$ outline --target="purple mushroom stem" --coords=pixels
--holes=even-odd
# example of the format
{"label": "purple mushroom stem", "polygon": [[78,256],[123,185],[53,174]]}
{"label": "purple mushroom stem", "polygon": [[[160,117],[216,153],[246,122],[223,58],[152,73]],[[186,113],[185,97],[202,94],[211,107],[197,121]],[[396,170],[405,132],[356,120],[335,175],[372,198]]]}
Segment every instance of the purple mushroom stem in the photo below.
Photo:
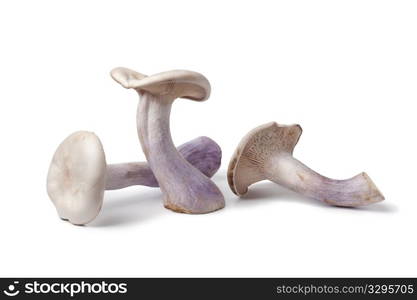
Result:
{"label": "purple mushroom stem", "polygon": [[176,149],[172,140],[170,130],[170,115],[172,104],[176,98],[186,98],[196,101],[205,101],[210,95],[210,84],[204,76],[195,72],[179,70],[160,73],[149,77],[134,71],[124,68],[117,68],[111,71],[111,76],[125,88],[132,88],[136,90],[140,97],[137,113],[137,130],[143,151],[164,195],[164,206],[169,209],[178,212],[194,214],[208,213],[223,208],[225,204],[224,198],[218,187],[206,176],[184,159]]}
{"label": "purple mushroom stem", "polygon": [[[217,172],[221,164],[222,153],[221,149],[217,143],[208,137],[201,136],[179,146],[177,149],[181,156],[206,176],[210,178]],[[130,162],[128,163],[108,164],[107,169],[106,190],[111,190],[120,189],[135,185],[140,185],[152,187],[159,187],[159,184],[147,162]]]}
{"label": "purple mushroom stem", "polygon": [[339,180],[333,179],[323,176],[306,166],[301,162],[289,155],[281,155],[271,158],[270,163],[265,170],[265,174],[268,179],[282,186],[284,186],[298,193],[334,206],[356,207],[357,206],[367,205],[384,200],[380,192],[367,174],[363,172],[349,179]]}

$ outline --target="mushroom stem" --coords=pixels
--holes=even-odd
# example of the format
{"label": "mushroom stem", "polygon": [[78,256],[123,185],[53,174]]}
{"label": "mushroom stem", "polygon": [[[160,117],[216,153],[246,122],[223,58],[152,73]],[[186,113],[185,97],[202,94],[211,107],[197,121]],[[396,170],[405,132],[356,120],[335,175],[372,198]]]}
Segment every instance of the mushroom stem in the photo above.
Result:
{"label": "mushroom stem", "polygon": [[158,187],[158,183],[155,178],[151,170],[147,164],[143,162],[133,162],[131,163],[127,163],[111,164],[107,165],[106,190],[113,190],[120,189],[131,186],[136,185],[140,185],[152,187]]}
{"label": "mushroom stem", "polygon": [[296,159],[289,154],[282,153],[271,157],[264,167],[265,175],[268,179],[272,181],[296,192],[331,205],[351,207],[366,205],[384,200],[384,198],[367,174],[363,172],[349,179],[341,180],[336,180],[325,177],[312,170]]}
{"label": "mushroom stem", "polygon": [[[131,163],[107,164],[106,185],[105,190],[111,190],[120,189],[135,185],[140,185],[152,187],[160,187],[151,169],[147,163],[143,162],[129,162]],[[181,145],[177,149],[180,154],[183,158],[208,177],[212,177],[217,171],[220,166],[221,160],[221,149],[214,141],[207,137],[202,136]]]}
{"label": "mushroom stem", "polygon": [[146,91],[138,91],[140,98],[137,114],[137,124],[138,134],[144,153],[151,168],[157,179],[164,194],[164,206],[177,212],[192,213],[207,213],[224,207],[224,199],[222,194],[216,185],[207,177],[195,168],[181,156],[175,147],[171,137],[169,120],[172,104],[176,97],[169,95],[154,95]]}

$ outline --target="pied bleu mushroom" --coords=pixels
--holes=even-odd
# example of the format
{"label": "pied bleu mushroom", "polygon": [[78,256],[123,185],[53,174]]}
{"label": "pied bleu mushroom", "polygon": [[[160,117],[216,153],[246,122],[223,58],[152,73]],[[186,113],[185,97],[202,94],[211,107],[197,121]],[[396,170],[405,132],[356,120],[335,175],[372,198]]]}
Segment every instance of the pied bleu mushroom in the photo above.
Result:
{"label": "pied bleu mushroom", "polygon": [[241,141],[231,159],[228,170],[228,182],[231,189],[235,194],[240,196],[246,194],[250,185],[263,180],[269,180],[296,192],[334,206],[353,207],[368,205],[385,199],[371,179],[366,173],[361,173],[350,179],[344,180],[336,180],[325,177],[315,172],[293,157],[293,151],[303,131],[299,125],[284,126],[273,122],[258,127],[249,132]]}
{"label": "pied bleu mushroom", "polygon": [[[58,147],[51,162],[47,178],[47,188],[48,194],[55,206],[60,217],[65,220],[77,225],[87,224],[97,216],[102,206],[104,190],[113,190],[135,185],[143,185],[153,187],[158,187],[158,183],[148,164],[143,162],[112,164],[107,165],[102,143],[94,133],[85,131],[79,131],[68,136]],[[220,166],[221,160],[221,149],[214,141],[206,137],[199,137],[178,147],[179,153],[188,161],[208,177],[213,176]]]}
{"label": "pied bleu mushroom", "polygon": [[111,71],[112,78],[126,88],[136,89],[140,97],[137,113],[137,129],[143,151],[164,195],[164,206],[174,211],[193,214],[208,213],[223,208],[225,204],[224,198],[218,187],[206,176],[186,161],[175,148],[170,134],[170,118],[171,106],[176,98],[185,98],[196,101],[203,101],[209,98],[210,92],[210,84],[204,76],[196,72],[181,70],[175,70],[147,76],[126,68],[116,68]]}

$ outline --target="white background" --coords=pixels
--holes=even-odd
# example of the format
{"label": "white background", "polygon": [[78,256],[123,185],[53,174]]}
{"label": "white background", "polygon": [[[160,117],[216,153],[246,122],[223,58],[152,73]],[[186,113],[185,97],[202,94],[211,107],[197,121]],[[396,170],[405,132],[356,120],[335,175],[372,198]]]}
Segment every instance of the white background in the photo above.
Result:
{"label": "white background", "polygon": [[[0,276],[417,276],[416,208],[416,183],[417,19],[417,3],[413,1],[196,1],[137,1],[3,1],[0,5],[0,132],[1,136],[0,175]],[[171,123],[173,139],[177,145],[200,135],[210,136],[223,147],[223,166],[214,179],[225,195],[227,206],[223,210],[207,215],[177,214],[163,208],[159,189],[136,187],[106,193],[104,207],[96,220],[87,226],[77,227],[60,220],[46,193],[46,175],[50,160],[58,144],[69,134],[80,129],[93,131],[101,138],[109,163],[144,160],[137,136],[135,118],[138,97],[134,91],[124,89],[110,78],[109,71],[116,66],[125,66],[146,74],[181,68],[202,72],[212,83],[212,97],[204,103],[180,100],[174,104]],[[239,199],[228,189],[225,172],[231,155],[241,138],[251,129],[270,121],[301,124],[305,132],[295,150],[296,157],[324,175],[342,179],[366,170],[386,197],[385,202],[361,209],[334,208],[294,194],[268,182],[253,185],[246,199]]]}

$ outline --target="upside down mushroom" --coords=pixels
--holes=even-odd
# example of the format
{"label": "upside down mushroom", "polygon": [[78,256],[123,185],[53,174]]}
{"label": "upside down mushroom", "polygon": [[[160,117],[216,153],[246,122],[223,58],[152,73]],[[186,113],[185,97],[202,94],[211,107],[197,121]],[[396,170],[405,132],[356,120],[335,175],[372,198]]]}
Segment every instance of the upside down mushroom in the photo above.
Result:
{"label": "upside down mushroom", "polygon": [[199,214],[212,212],[225,207],[225,200],[219,188],[206,176],[185,160],[174,147],[170,131],[170,114],[172,105],[177,98],[184,98],[200,102],[208,99],[210,92],[210,84],[204,76],[195,72],[183,70],[175,70],[147,76],[126,68],[115,68],[110,72],[113,79],[127,89],[134,89],[138,92],[140,99],[137,112],[137,130],[143,151],[164,195],[164,206],[173,211],[192,214]]}

